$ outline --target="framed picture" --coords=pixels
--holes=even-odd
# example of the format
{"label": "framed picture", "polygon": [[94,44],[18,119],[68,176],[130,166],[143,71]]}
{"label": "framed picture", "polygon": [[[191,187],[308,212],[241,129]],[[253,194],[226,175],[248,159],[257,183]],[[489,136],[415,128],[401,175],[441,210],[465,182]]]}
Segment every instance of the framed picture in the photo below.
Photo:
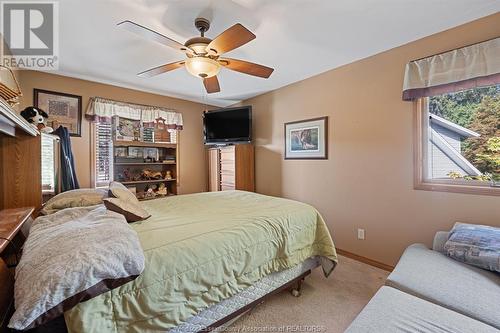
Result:
{"label": "framed picture", "polygon": [[54,130],[61,126],[68,128],[70,136],[74,136],[81,137],[81,131],[82,103],[82,97],[80,96],[57,92],[49,91],[38,89],[34,89],[34,106],[44,110],[49,116],[47,125],[55,129]]}
{"label": "framed picture", "polygon": [[115,136],[116,140],[127,141],[140,141],[141,125],[141,120],[134,120],[116,116],[114,118],[114,126]]}
{"label": "framed picture", "polygon": [[128,155],[128,151],[127,147],[116,147],[115,150],[115,156],[118,157],[127,157]]}
{"label": "framed picture", "polygon": [[143,147],[128,147],[128,156],[132,158],[143,158],[144,154],[143,153]]}
{"label": "framed picture", "polygon": [[328,159],[328,117],[324,117],[284,123],[285,139],[285,159]]}
{"label": "framed picture", "polygon": [[144,148],[144,158],[150,160],[151,162],[155,162],[158,161],[159,157],[158,154],[158,150],[157,148],[153,148],[147,147],[149,148]]}

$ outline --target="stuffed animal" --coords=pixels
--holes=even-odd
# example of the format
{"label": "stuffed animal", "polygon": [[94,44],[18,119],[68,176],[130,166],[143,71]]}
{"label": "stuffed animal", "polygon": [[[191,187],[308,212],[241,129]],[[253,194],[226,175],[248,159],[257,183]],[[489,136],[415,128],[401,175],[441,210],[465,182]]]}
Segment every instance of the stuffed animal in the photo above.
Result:
{"label": "stuffed animal", "polygon": [[28,121],[31,125],[39,130],[44,133],[52,133],[53,129],[51,127],[45,126],[48,118],[48,114],[44,111],[38,108],[32,107],[27,107],[21,112],[21,116]]}

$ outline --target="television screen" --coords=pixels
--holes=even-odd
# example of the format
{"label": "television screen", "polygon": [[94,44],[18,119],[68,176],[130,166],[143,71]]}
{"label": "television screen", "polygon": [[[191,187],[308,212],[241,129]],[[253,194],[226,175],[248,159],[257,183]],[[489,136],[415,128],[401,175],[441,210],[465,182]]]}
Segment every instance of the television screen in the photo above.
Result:
{"label": "television screen", "polygon": [[251,112],[251,106],[244,106],[246,107],[231,108],[211,111],[204,113],[204,126],[205,144],[229,143],[246,142],[251,142],[251,125],[252,121]]}

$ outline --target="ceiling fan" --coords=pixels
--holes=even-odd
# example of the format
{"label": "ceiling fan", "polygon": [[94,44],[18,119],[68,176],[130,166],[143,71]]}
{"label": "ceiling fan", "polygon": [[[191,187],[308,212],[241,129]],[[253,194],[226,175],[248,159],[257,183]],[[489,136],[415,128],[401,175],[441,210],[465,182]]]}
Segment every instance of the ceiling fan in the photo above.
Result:
{"label": "ceiling fan", "polygon": [[220,57],[225,53],[235,49],[247,43],[256,38],[256,36],[242,25],[238,23],[229,28],[213,39],[205,37],[205,32],[207,32],[210,26],[210,22],[204,18],[197,18],[195,21],[195,26],[202,36],[194,37],[182,44],[148,28],[128,20],[118,23],[118,26],[122,27],[147,39],[155,41],[178,50],[185,53],[187,59],[163,65],[142,72],[136,75],[143,77],[150,77],[174,70],[183,67],[191,74],[202,79],[207,93],[213,93],[221,91],[217,75],[222,67],[246,74],[268,79],[274,69],[261,65],[241,60]]}

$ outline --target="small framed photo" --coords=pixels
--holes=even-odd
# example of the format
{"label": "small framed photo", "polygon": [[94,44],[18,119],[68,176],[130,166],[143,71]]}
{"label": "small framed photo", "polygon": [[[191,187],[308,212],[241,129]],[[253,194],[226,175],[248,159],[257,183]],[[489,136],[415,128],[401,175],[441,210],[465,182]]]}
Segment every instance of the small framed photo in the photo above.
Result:
{"label": "small framed photo", "polygon": [[45,111],[49,116],[47,125],[53,128],[54,130],[61,126],[67,127],[70,135],[71,136],[81,137],[82,100],[81,96],[38,89],[34,89],[34,106]]}
{"label": "small framed photo", "polygon": [[144,148],[144,158],[154,162],[158,161],[159,158],[158,153],[158,149],[156,148]]}
{"label": "small framed photo", "polygon": [[115,156],[118,157],[127,157],[128,155],[128,151],[127,147],[116,147],[115,150]]}
{"label": "small framed photo", "polygon": [[284,125],[285,139],[285,159],[328,159],[328,117],[317,118],[285,123]]}
{"label": "small framed photo", "polygon": [[141,147],[128,147],[128,156],[132,158],[143,158],[144,154],[143,148]]}

